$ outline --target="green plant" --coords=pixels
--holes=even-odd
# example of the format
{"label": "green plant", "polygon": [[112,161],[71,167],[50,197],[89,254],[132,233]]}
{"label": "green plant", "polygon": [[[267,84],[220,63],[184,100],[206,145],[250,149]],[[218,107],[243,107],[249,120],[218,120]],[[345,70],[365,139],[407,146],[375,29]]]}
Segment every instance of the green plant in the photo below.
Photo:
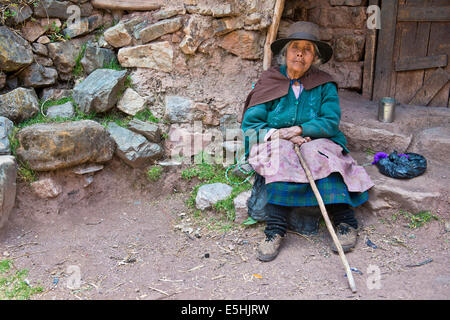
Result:
{"label": "green plant", "polygon": [[370,148],[367,148],[365,151],[367,155],[372,156],[374,156],[376,153],[377,152]]}
{"label": "green plant", "polygon": [[147,108],[137,113],[134,117],[136,119],[138,119],[142,121],[146,121],[155,123],[159,123],[160,121],[160,119],[154,116],[151,111]]}
{"label": "green plant", "polygon": [[162,172],[163,171],[161,166],[157,165],[151,167],[147,171],[147,177],[150,181],[154,182],[159,180],[161,178]]}
{"label": "green plant", "polygon": [[7,260],[0,260],[0,300],[24,300],[29,299],[32,295],[43,291],[43,288],[39,286],[37,287],[32,287],[29,282],[26,278],[28,275],[28,270],[26,269],[13,271],[15,268],[12,260],[5,259]]}
{"label": "green plant", "polygon": [[81,48],[75,60],[75,66],[73,69],[73,74],[75,77],[76,78],[81,77],[83,73],[83,67],[81,64],[81,60],[84,56],[86,50],[87,44],[88,43],[84,43]]}
{"label": "green plant", "polygon": [[18,162],[18,166],[17,175],[19,179],[19,180],[23,181],[27,183],[31,183],[37,181],[37,176],[36,172],[32,169],[30,167],[28,163],[27,162],[23,162],[19,160]]}
{"label": "green plant", "polygon": [[125,77],[124,86],[126,88],[130,88],[134,89],[134,86],[132,80],[131,75],[127,75],[126,79]]}
{"label": "green plant", "polygon": [[129,122],[131,119],[131,117],[125,115],[121,112],[115,109],[112,110],[106,113],[102,114],[101,118],[96,118],[97,121],[101,123],[104,127],[108,127],[108,123],[113,122],[119,126],[123,127],[127,127]]}
{"label": "green plant", "polygon": [[392,222],[396,222],[399,216],[402,216],[408,222],[407,226],[411,229],[419,228],[432,219],[439,220],[439,217],[435,215],[430,211],[422,211],[416,214],[413,214],[407,211],[400,210],[399,212],[395,213],[392,217]]}
{"label": "green plant", "polygon": [[46,31],[51,42],[55,42],[62,41],[70,40],[69,36],[63,33],[63,31],[67,26],[67,22],[64,22],[62,26],[58,27],[56,24],[56,22],[52,22],[52,26],[45,26],[45,31]]}
{"label": "green plant", "polygon": [[[116,59],[112,59],[108,61],[104,61],[103,68],[110,69],[114,70],[119,71],[125,70]],[[131,81],[131,78],[130,79]]]}

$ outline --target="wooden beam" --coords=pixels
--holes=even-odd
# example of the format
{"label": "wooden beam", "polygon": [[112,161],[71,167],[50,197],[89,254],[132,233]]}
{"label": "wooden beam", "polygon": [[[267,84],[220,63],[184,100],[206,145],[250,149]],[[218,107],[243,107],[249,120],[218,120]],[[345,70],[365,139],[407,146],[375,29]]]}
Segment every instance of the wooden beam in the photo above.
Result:
{"label": "wooden beam", "polygon": [[442,21],[450,21],[450,7],[418,7],[404,6],[400,6],[398,10],[398,21],[420,21],[425,22]]}
{"label": "wooden beam", "polygon": [[[376,49],[377,33],[377,29],[370,29],[366,31],[365,48],[365,53],[363,71],[362,96],[367,99],[372,99],[373,89],[373,85],[375,70]],[[379,0],[369,0],[369,5],[375,5],[379,6]]]}
{"label": "wooden beam", "polygon": [[441,68],[439,68],[426,80],[423,86],[417,92],[413,98],[409,103],[413,105],[428,105],[433,98],[439,91],[439,90],[446,85],[449,80],[449,76],[448,72]]}
{"label": "wooden beam", "polygon": [[373,99],[376,100],[390,95],[391,81],[393,66],[393,57],[396,28],[398,1],[396,0],[382,0],[381,15],[381,28],[379,32],[379,36],[377,46],[376,69],[375,71],[374,84]]}
{"label": "wooden beam", "polygon": [[125,1],[117,0],[92,0],[92,5],[96,8],[116,10],[126,10],[147,11],[156,10],[162,7],[161,3],[142,0],[129,0]]}
{"label": "wooden beam", "polygon": [[404,71],[417,70],[433,68],[442,67],[446,67],[448,63],[448,58],[446,54],[442,55],[435,56],[419,57],[410,57],[402,58],[397,61],[395,71]]}
{"label": "wooden beam", "polygon": [[270,47],[272,43],[276,38],[280,22],[284,7],[285,0],[277,0],[275,5],[273,18],[272,19],[272,23],[269,28],[266,38],[264,49],[263,70],[267,70],[270,67],[272,58],[272,52]]}

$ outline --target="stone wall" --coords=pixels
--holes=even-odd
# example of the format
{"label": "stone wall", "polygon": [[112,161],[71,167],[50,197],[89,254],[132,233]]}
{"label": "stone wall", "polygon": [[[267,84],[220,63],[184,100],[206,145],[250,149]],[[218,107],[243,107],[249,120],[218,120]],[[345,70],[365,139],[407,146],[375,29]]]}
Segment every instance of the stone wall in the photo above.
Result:
{"label": "stone wall", "polygon": [[[166,151],[177,146],[174,136],[193,136],[192,121],[202,121],[203,129],[212,135],[226,127],[237,127],[244,100],[262,71],[263,48],[267,31],[272,19],[275,0],[180,0],[174,1],[154,0],[152,10],[119,10],[105,9],[101,1],[75,0],[10,0],[20,5],[2,9],[17,13],[4,19],[4,26],[0,26],[0,100],[19,88],[27,88],[31,100],[56,100],[63,96],[72,96],[82,111],[102,113],[118,110],[126,116],[132,116],[144,108],[150,109],[154,116],[163,120],[160,125],[162,132],[168,134],[165,143]],[[362,0],[287,0],[278,36],[284,36],[289,25],[295,21],[306,20],[319,24],[322,28],[321,38],[331,44],[335,51],[333,59],[322,68],[335,76],[341,88],[360,90],[365,37],[366,1]],[[120,92],[123,81],[113,84],[104,95],[97,93],[95,100],[80,96],[79,90],[87,92],[103,86],[94,80],[108,78],[108,74],[93,72],[106,67],[126,69],[131,85],[119,99],[114,99],[116,91]],[[16,124],[34,116],[39,108],[35,102],[17,112],[0,103],[0,115],[11,118]],[[78,24],[73,18],[78,11],[81,15]]]}

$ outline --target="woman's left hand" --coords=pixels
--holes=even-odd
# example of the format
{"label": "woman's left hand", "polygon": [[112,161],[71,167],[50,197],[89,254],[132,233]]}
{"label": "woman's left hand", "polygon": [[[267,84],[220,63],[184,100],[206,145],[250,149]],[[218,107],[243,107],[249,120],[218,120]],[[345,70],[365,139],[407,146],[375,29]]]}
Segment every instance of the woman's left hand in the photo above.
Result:
{"label": "woman's left hand", "polygon": [[298,145],[300,146],[304,143],[312,141],[310,137],[294,136],[296,137],[292,137],[289,141],[293,142],[293,143]]}

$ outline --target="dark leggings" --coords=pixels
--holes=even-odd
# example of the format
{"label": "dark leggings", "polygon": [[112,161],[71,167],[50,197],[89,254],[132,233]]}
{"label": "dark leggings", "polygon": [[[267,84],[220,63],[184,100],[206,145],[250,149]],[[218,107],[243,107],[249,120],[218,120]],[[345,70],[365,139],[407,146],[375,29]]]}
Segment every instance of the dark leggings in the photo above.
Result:
{"label": "dark leggings", "polygon": [[[289,212],[294,208],[292,207],[284,206],[267,203],[265,209],[268,217],[266,221],[266,227],[264,232],[268,236],[272,236],[277,233],[283,236],[285,235],[288,226],[287,219]],[[354,212],[348,204],[330,204],[326,206],[327,212],[330,216],[330,218],[335,225],[344,222],[350,225],[355,228],[357,228],[357,221],[355,217]]]}

